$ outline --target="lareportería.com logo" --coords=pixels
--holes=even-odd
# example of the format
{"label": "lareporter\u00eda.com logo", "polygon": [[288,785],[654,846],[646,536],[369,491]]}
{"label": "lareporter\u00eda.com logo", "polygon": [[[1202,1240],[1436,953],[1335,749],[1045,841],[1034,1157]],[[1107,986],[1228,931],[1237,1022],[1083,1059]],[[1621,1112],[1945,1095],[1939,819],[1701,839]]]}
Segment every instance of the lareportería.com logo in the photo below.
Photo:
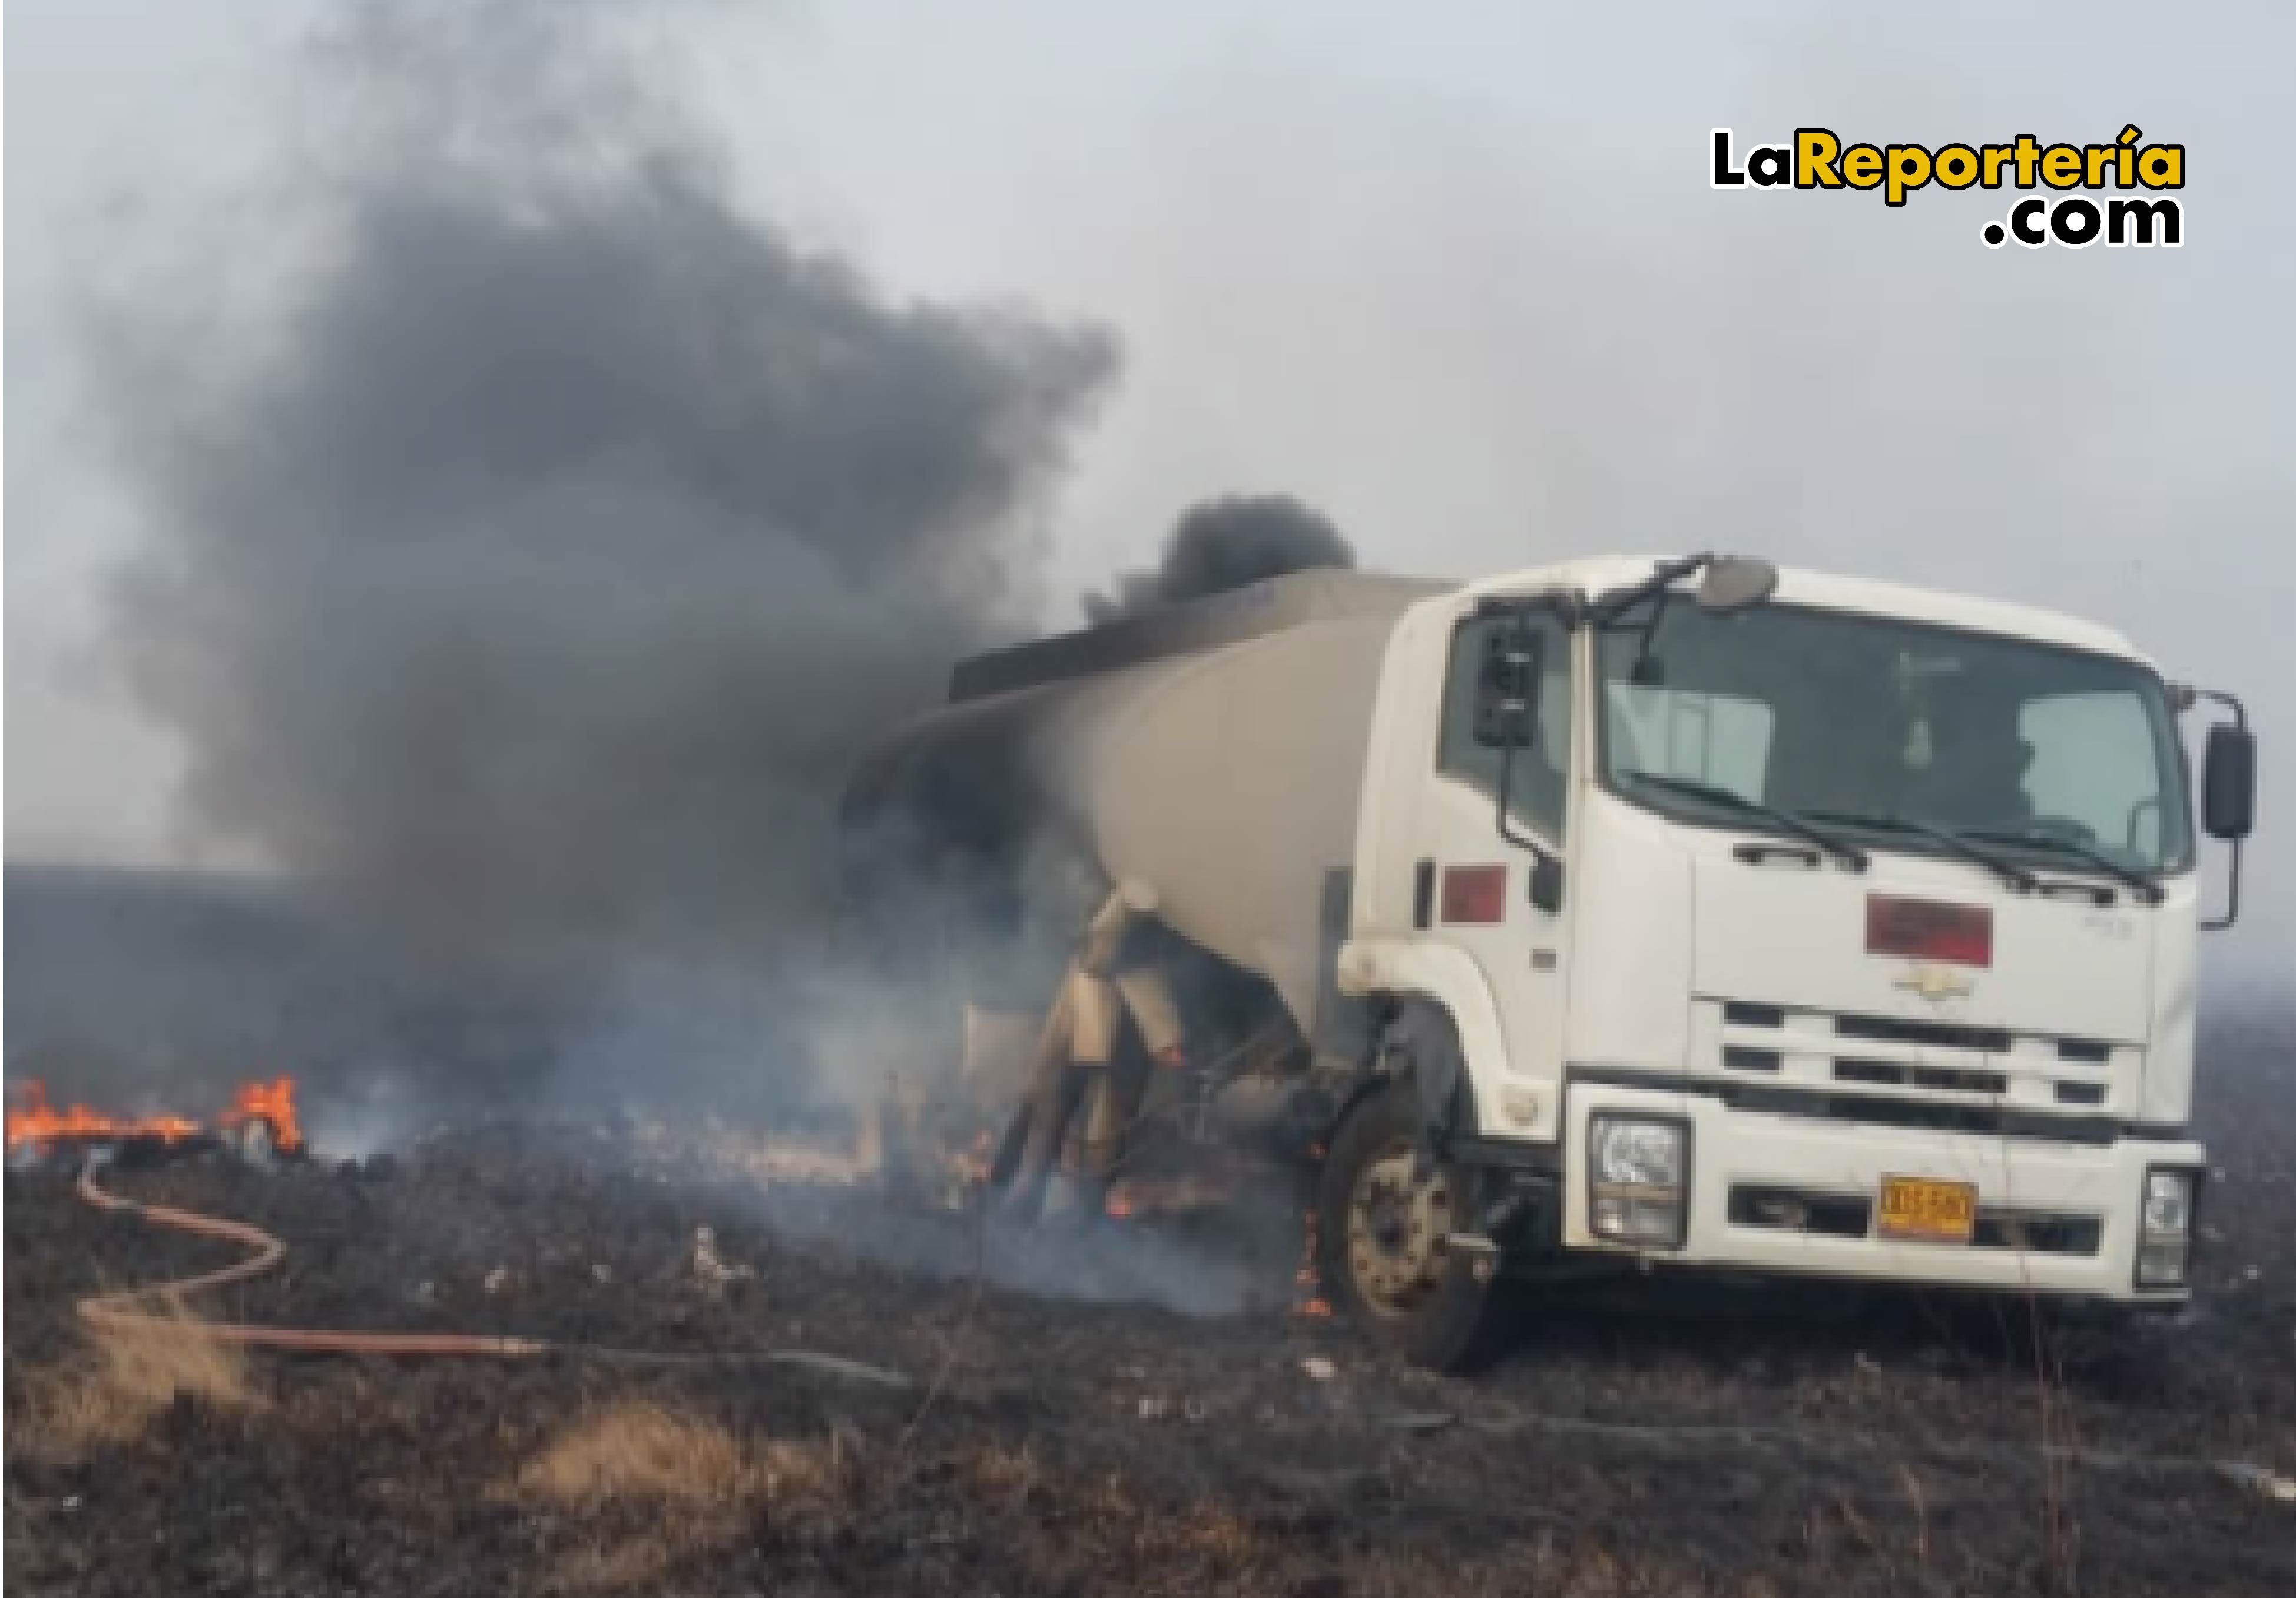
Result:
{"label": "lareporter\u00eda.com logo", "polygon": [[1888,144],[1848,143],[1828,128],[1798,128],[1791,144],[1755,145],[1739,166],[1730,128],[1712,129],[1710,187],[1879,192],[1889,207],[1905,206],[1912,194],[1927,188],[2047,191],[2030,194],[1980,229],[1984,244],[1997,249],[2013,241],[2026,247],[2179,246],[2184,243],[2181,202],[2173,194],[2185,186],[2183,144],[2144,142],[2143,130],[2130,123],[2109,144],[2042,144],[2027,133],[2006,143]]}

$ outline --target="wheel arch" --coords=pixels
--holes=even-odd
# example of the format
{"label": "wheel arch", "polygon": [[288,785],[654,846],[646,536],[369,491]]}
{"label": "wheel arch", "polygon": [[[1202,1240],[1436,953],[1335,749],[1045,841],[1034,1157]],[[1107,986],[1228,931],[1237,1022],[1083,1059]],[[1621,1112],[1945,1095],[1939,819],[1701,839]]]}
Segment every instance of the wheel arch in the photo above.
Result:
{"label": "wheel arch", "polygon": [[[1344,993],[1387,1002],[1399,1017],[1423,1016],[1447,1025],[1457,1050],[1462,1102],[1472,1124],[1462,1131],[1507,1126],[1496,1095],[1509,1072],[1508,1052],[1496,1002],[1482,969],[1466,951],[1448,945],[1398,940],[1352,940],[1341,951],[1339,984]],[[1383,1050],[1376,1050],[1365,1081],[1374,1083],[1383,1074],[1378,1060]]]}

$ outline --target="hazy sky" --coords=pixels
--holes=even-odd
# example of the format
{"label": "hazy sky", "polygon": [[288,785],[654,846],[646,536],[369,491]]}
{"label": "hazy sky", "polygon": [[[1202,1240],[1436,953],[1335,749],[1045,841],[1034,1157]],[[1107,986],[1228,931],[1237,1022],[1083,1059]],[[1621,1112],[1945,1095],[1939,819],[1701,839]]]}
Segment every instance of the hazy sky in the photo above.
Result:
{"label": "hazy sky", "polygon": [[[2243,691],[2271,744],[2292,694],[2292,464],[2291,179],[2274,169],[2295,26],[2261,7],[2175,12],[2115,5],[2021,21],[1991,6],[1910,20],[1813,6],[1535,9],[1531,7],[836,3],[665,12],[659,69],[721,136],[745,196],[801,237],[853,258],[895,292],[1020,300],[1109,323],[1124,340],[1125,370],[1057,504],[1046,620],[1072,621],[1076,592],[1146,560],[1176,512],[1212,492],[1283,490],[1329,512],[1374,566],[1465,575],[1587,551],[1731,547],[1792,562],[2015,597],[2120,624],[2177,677]],[[181,859],[193,845],[169,820],[173,757],[106,671],[101,586],[138,528],[96,462],[79,368],[85,288],[150,269],[297,158],[286,137],[301,7],[14,0],[6,24],[8,853]],[[1747,142],[1821,122],[1852,138],[2103,140],[2128,121],[2188,147],[2183,250],[1987,251],[1978,238],[1999,198],[1927,191],[1893,212],[1872,194],[1714,194],[1706,186],[1707,129],[1729,125]],[[2252,863],[2250,957],[2280,959],[2296,938],[2295,879],[2268,815]]]}

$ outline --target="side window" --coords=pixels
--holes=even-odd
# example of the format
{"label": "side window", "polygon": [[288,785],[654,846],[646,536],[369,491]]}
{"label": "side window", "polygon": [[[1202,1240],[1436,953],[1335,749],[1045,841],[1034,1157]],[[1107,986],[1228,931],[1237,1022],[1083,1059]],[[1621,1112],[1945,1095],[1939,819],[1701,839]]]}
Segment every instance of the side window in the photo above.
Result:
{"label": "side window", "polygon": [[1620,682],[1605,684],[1603,731],[1610,769],[1614,775],[1635,771],[1698,781],[1722,787],[1753,801],[1765,798],[1775,714],[1770,705],[1759,700]]}
{"label": "side window", "polygon": [[[1515,750],[1510,781],[1510,807],[1517,820],[1557,844],[1563,832],[1572,704],[1571,635],[1550,614],[1533,617],[1532,629],[1541,637],[1543,658],[1537,737],[1532,746]],[[1493,617],[1464,621],[1454,631],[1447,666],[1437,762],[1441,774],[1467,783],[1496,799],[1503,750],[1476,737],[1475,708],[1481,664],[1493,635],[1514,623],[1513,618]]]}

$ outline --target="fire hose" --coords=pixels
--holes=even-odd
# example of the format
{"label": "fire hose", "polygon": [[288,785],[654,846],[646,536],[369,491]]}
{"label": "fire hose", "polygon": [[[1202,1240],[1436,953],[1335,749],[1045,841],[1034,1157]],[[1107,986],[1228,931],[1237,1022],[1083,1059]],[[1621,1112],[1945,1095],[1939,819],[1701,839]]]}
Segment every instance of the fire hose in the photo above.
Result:
{"label": "fire hose", "polygon": [[[247,1223],[123,1198],[96,1184],[99,1162],[92,1159],[82,1165],[78,1188],[78,1197],[101,1211],[126,1215],[165,1229],[235,1242],[253,1251],[247,1257],[222,1268],[167,1283],[84,1297],[77,1306],[83,1319],[100,1329],[131,1330],[183,1323],[183,1300],[191,1294],[254,1278],[273,1270],[286,1255],[286,1244],[275,1236]],[[199,1334],[215,1341],[274,1350],[395,1355],[468,1355],[530,1357],[554,1351],[554,1344],[529,1339],[462,1333],[414,1333],[306,1330],[201,1322]],[[157,1302],[176,1312],[139,1307]]]}
{"label": "fire hose", "polygon": [[89,1296],[78,1302],[78,1314],[92,1327],[112,1330],[188,1329],[212,1341],[272,1351],[390,1356],[530,1358],[548,1355],[591,1358],[632,1363],[685,1364],[769,1363],[798,1365],[879,1386],[906,1388],[911,1380],[900,1372],[827,1354],[795,1349],[734,1350],[719,1352],[645,1351],[520,1337],[460,1332],[403,1332],[289,1328],[192,1320],[183,1312],[185,1297],[251,1279],[275,1269],[288,1251],[283,1240],[251,1224],[124,1198],[100,1186],[95,1179],[102,1162],[90,1158],[82,1166],[76,1190],[83,1200],[102,1212],[124,1215],[164,1229],[237,1243],[252,1252],[228,1266],[160,1284]]}

